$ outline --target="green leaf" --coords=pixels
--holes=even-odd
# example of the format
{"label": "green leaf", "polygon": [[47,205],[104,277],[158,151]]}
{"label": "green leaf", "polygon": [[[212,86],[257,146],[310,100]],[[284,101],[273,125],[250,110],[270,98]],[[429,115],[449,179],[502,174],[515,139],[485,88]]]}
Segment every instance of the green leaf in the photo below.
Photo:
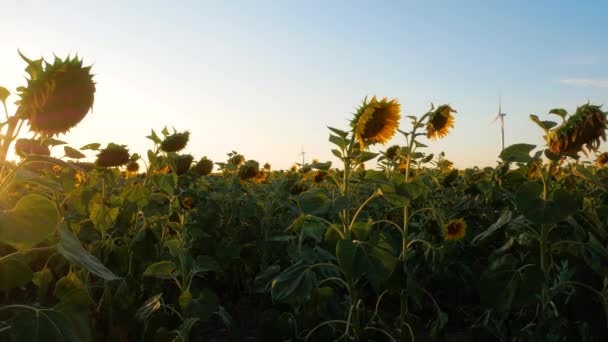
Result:
{"label": "green leaf", "polygon": [[310,168],[321,170],[327,170],[331,167],[332,163],[331,161],[326,161],[328,162],[321,163],[323,162],[313,163],[307,166],[311,167]]}
{"label": "green leaf", "polygon": [[33,273],[27,264],[13,257],[0,258],[0,291],[5,292],[18,287],[28,284],[33,279]]}
{"label": "green leaf", "polygon": [[345,149],[347,143],[345,139],[341,137],[331,134],[330,133],[329,141],[334,144],[341,148],[341,149]]}
{"label": "green leaf", "polygon": [[359,161],[363,163],[364,162],[366,162],[375,158],[380,154],[378,153],[374,153],[367,151],[363,151],[359,157]]}
{"label": "green leaf", "polygon": [[138,207],[140,209],[146,206],[149,202],[151,194],[151,189],[143,184],[139,182],[139,184],[127,186],[124,191],[122,195],[127,201],[136,204]]}
{"label": "green leaf", "polygon": [[4,87],[0,86],[0,102],[3,102],[1,103],[6,104],[6,100],[10,94],[11,94],[9,90]]}
{"label": "green leaf", "polygon": [[512,215],[511,210],[504,208],[498,220],[489,227],[483,232],[479,234],[472,240],[472,244],[475,244],[487,238],[511,221]]}
{"label": "green leaf", "polygon": [[346,138],[348,134],[348,132],[331,127],[328,127],[332,132],[343,138]]}
{"label": "green leaf", "polygon": [[552,121],[541,121],[538,116],[531,114],[530,117],[530,119],[534,122],[540,127],[544,130],[547,131],[556,126],[558,124]]}
{"label": "green leaf", "polygon": [[37,194],[31,194],[23,197],[18,201],[14,209],[8,210],[0,211],[0,240],[10,245],[16,249],[22,251],[30,248],[45,240],[48,236],[54,232],[59,221],[59,215],[54,203],[45,197]]}
{"label": "green leaf", "polygon": [[326,210],[328,206],[329,199],[325,193],[320,189],[314,189],[302,193],[298,196],[298,200],[299,206],[303,213],[316,215]]}
{"label": "green leaf", "polygon": [[315,273],[311,270],[309,265],[304,264],[300,261],[286,269],[272,281],[271,288],[271,296],[273,301],[278,302],[282,302],[290,304],[305,303],[310,300],[313,289],[316,288],[317,280]]}
{"label": "green leaf", "polygon": [[91,150],[98,151],[101,145],[102,144],[96,143],[90,143],[80,148],[80,150]]}
{"label": "green leaf", "polygon": [[146,268],[143,274],[145,276],[151,277],[155,277],[161,279],[173,279],[177,270],[176,265],[171,261],[161,261],[152,264]]}
{"label": "green leaf", "polygon": [[336,149],[332,149],[331,151],[337,158],[342,159],[343,159],[343,157],[342,152]]}
{"label": "green leaf", "polygon": [[364,276],[375,286],[377,286],[389,278],[395,266],[397,260],[390,251],[386,249],[367,242],[355,240],[339,240],[336,246],[336,254],[340,266],[347,276],[354,281]]}
{"label": "green leaf", "polygon": [[63,304],[74,308],[75,307],[86,310],[89,305],[93,303],[89,295],[88,289],[76,275],[75,273],[71,272],[66,275],[57,281],[54,291],[54,295]]}
{"label": "green leaf", "polygon": [[397,207],[404,207],[423,194],[425,186],[419,178],[416,178],[409,182],[405,182],[404,176],[400,174],[395,174],[391,176],[391,185],[384,184],[380,184],[383,197],[392,204]]}
{"label": "green leaf", "polygon": [[512,162],[521,162],[526,163],[532,160],[529,154],[537,145],[526,144],[522,143],[520,144],[515,144],[505,148],[500,154],[499,156],[503,161]]}
{"label": "green leaf", "polygon": [[550,198],[545,201],[541,197],[543,190],[542,184],[529,182],[524,184],[519,187],[516,193],[516,204],[518,208],[527,219],[538,224],[547,224],[556,223],[566,218],[577,211],[579,205],[577,196],[562,189],[557,189],[551,194]]}
{"label": "green leaf", "polygon": [[14,341],[43,342],[79,342],[86,341],[86,338],[79,334],[77,330],[66,314],[56,309],[39,309],[32,307],[21,307],[8,309],[12,315],[10,322],[11,327],[10,334]]}
{"label": "green leaf", "polygon": [[79,151],[69,146],[64,146],[64,152],[66,157],[73,159],[79,159],[84,158],[87,156],[85,155]]}
{"label": "green leaf", "polygon": [[32,281],[38,288],[38,296],[40,302],[45,297],[53,279],[53,275],[49,268],[45,267],[40,271],[34,273],[33,276]]}
{"label": "green leaf", "polygon": [[62,223],[58,228],[60,241],[57,247],[58,252],[64,256],[70,262],[81,266],[90,272],[106,280],[116,280],[120,278],[107,268],[94,256],[84,249],[77,237]]}
{"label": "green leaf", "polygon": [[559,108],[554,108],[556,109],[551,109],[549,112],[549,114],[553,114],[559,116],[563,119],[565,120],[566,114],[567,116],[567,112],[565,109]]}

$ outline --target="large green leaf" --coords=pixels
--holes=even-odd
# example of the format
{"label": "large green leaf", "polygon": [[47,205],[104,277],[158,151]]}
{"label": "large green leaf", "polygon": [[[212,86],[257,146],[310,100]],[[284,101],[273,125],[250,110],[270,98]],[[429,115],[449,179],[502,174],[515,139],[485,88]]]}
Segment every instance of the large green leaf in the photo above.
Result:
{"label": "large green leaf", "polygon": [[19,306],[21,307],[4,310],[3,314],[12,314],[12,318],[9,322],[11,327],[9,331],[13,341],[44,342],[81,342],[91,340],[79,334],[77,330],[65,313],[55,309],[39,309],[32,307]]}
{"label": "large green leaf", "polygon": [[12,257],[0,259],[0,291],[7,291],[17,287],[27,285],[33,277],[33,273],[29,266],[16,258]]}
{"label": "large green leaf", "polygon": [[379,184],[382,191],[382,196],[393,205],[397,207],[403,207],[409,204],[424,193],[424,185],[420,178],[415,178],[406,183],[404,176],[400,174],[396,174],[391,176],[391,184]]}
{"label": "large green leaf", "polygon": [[537,145],[525,144],[521,143],[519,144],[515,144],[507,147],[500,153],[499,158],[505,161],[510,162],[521,162],[526,163],[532,160],[532,158],[529,154]]}
{"label": "large green leaf", "polygon": [[79,159],[84,158],[87,156],[85,155],[79,151],[69,146],[64,146],[64,152],[66,157],[73,159]]}
{"label": "large green leaf", "polygon": [[149,265],[143,274],[145,276],[154,277],[162,279],[173,279],[177,270],[176,265],[171,261],[161,261]]}
{"label": "large green leaf", "polygon": [[45,197],[37,194],[31,194],[25,196],[18,201],[14,209],[8,210],[0,211],[0,240],[10,245],[16,249],[22,251],[30,248],[45,240],[48,236],[54,232],[59,221],[59,215],[54,203]]}
{"label": "large green leaf", "polygon": [[274,302],[283,302],[293,304],[306,302],[311,298],[312,290],[316,287],[317,281],[315,273],[311,270],[310,266],[301,262],[299,262],[286,269],[273,280],[271,286],[271,296]]}
{"label": "large green leaf", "polygon": [[4,105],[6,102],[6,100],[10,94],[10,91],[4,87],[0,86],[0,103],[1,101]]}
{"label": "large green leaf", "polygon": [[341,268],[351,279],[356,280],[364,276],[371,281],[373,285],[378,285],[387,279],[392,273],[396,263],[396,258],[390,251],[382,246],[377,246],[371,243],[362,241],[341,240],[337,242],[336,251],[336,255]]}
{"label": "large green leaf", "polygon": [[67,260],[83,267],[92,273],[106,280],[116,280],[121,279],[106,267],[94,256],[84,249],[84,248],[76,236],[63,224],[61,224],[58,229],[60,240],[57,249]]}
{"label": "large green leaf", "polygon": [[526,183],[519,187],[516,193],[516,203],[518,208],[527,219],[538,224],[548,224],[555,223],[566,218],[577,211],[579,203],[577,196],[562,189],[556,189],[546,201],[541,198],[543,190],[542,184],[530,182]]}

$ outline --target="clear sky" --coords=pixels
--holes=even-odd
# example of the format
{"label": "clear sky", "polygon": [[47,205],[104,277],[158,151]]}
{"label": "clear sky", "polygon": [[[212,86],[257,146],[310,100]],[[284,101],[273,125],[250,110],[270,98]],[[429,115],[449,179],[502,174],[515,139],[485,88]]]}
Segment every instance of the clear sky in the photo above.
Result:
{"label": "clear sky", "polygon": [[[287,168],[299,159],[302,145],[308,159],[333,160],[326,125],[345,129],[354,111],[366,94],[399,98],[403,116],[425,113],[430,103],[451,105],[458,110],[454,131],[443,140],[429,144],[431,152],[443,151],[458,167],[495,165],[500,148],[500,124],[490,124],[497,113],[498,93],[501,89],[506,129],[506,145],[522,142],[542,145],[542,131],[528,119],[531,112],[545,119],[549,109],[560,106],[571,112],[587,101],[608,106],[608,1],[443,1],[439,2],[373,1],[61,1],[3,0],[0,15],[0,84],[12,90],[24,83],[24,62],[18,57],[17,48],[33,59],[77,53],[93,66],[97,88],[94,111],[66,136],[59,136],[76,148],[91,142],[127,144],[132,152],[145,153],[152,143],[145,138],[153,127],[158,132],[166,125],[193,133],[187,150],[197,158],[207,155],[215,161],[225,161],[227,153],[235,149],[249,159],[272,163],[273,168]],[[400,129],[409,130],[409,120],[403,119]],[[390,143],[405,143],[400,136]],[[62,156],[60,148],[53,153]]]}

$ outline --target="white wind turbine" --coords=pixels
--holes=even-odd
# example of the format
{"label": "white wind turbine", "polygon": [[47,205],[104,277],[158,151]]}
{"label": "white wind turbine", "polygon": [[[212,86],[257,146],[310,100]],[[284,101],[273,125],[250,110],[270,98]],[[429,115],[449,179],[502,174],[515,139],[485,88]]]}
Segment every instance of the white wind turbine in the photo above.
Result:
{"label": "white wind turbine", "polygon": [[502,112],[501,107],[501,97],[499,94],[499,99],[498,114],[494,120],[492,122],[493,124],[496,120],[500,119],[501,127],[501,151],[505,149],[504,142],[504,118],[507,114]]}

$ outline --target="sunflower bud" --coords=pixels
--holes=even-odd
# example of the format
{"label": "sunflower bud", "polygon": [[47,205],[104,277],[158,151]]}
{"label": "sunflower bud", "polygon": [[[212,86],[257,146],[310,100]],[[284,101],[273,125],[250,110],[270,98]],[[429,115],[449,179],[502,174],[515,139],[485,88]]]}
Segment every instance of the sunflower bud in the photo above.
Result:
{"label": "sunflower bud", "polygon": [[400,146],[398,145],[394,145],[390,147],[385,151],[385,157],[389,160],[397,160],[395,159],[399,156]]}
{"label": "sunflower bud", "polygon": [[106,148],[101,150],[97,156],[96,165],[103,167],[113,167],[125,165],[129,162],[129,154],[128,150],[125,145],[118,145],[110,142]]}
{"label": "sunflower bud", "polygon": [[27,139],[23,138],[17,140],[15,144],[15,151],[18,156],[24,158],[28,155],[37,155],[50,156],[50,151],[48,147],[41,144],[40,145],[40,141],[32,139]]}
{"label": "sunflower bud", "polygon": [[441,105],[434,111],[430,115],[427,124],[427,138],[435,140],[436,139],[445,137],[448,133],[450,128],[454,128],[454,117],[452,113],[456,113],[457,112],[448,105]]}
{"label": "sunflower bud", "polygon": [[363,103],[358,109],[355,116],[351,122],[351,126],[354,130],[354,134],[362,149],[370,145],[378,143],[384,144],[390,140],[396,132],[399,125],[400,115],[400,105],[396,98],[389,101],[386,97],[378,101],[375,95],[368,103],[366,98]]}
{"label": "sunflower bud", "polygon": [[253,160],[248,160],[243,164],[239,170],[239,177],[241,180],[245,180],[250,179],[257,176],[259,172],[259,164],[257,161]]}
{"label": "sunflower bud", "polygon": [[228,160],[228,163],[233,165],[235,166],[239,166],[244,163],[244,158],[242,155],[238,154],[237,154],[233,156]]}
{"label": "sunflower bud", "polygon": [[207,157],[203,157],[193,168],[192,170],[196,175],[203,176],[209,175],[212,172],[213,168],[213,161],[209,160]]}
{"label": "sunflower bud", "polygon": [[191,165],[193,161],[193,156],[189,154],[185,154],[183,155],[179,155],[176,159],[176,174],[179,175],[185,174],[190,168]]}
{"label": "sunflower bud", "polygon": [[177,152],[185,148],[189,140],[190,133],[187,131],[180,133],[176,133],[165,137],[165,139],[161,142],[160,149],[165,152]]}
{"label": "sunflower bud", "polygon": [[582,148],[585,147],[589,151],[597,151],[602,140],[606,141],[606,136],[605,132],[608,127],[607,113],[603,112],[600,106],[586,104],[578,108],[574,115],[570,116],[563,124],[549,131],[545,138],[550,151],[555,154],[571,156],[577,158],[579,152],[588,153]]}
{"label": "sunflower bud", "polygon": [[82,62],[77,56],[73,58],[67,57],[64,61],[56,57],[54,63],[50,64],[42,59],[33,61],[22,55],[20,56],[30,65],[26,69],[30,77],[27,81],[27,87],[19,87],[18,91],[21,98],[18,102],[18,115],[25,118],[29,119],[30,130],[48,136],[66,132],[77,125],[86,115],[92,107],[94,102],[95,84],[92,79],[93,75],[90,72],[91,66],[83,67]]}

